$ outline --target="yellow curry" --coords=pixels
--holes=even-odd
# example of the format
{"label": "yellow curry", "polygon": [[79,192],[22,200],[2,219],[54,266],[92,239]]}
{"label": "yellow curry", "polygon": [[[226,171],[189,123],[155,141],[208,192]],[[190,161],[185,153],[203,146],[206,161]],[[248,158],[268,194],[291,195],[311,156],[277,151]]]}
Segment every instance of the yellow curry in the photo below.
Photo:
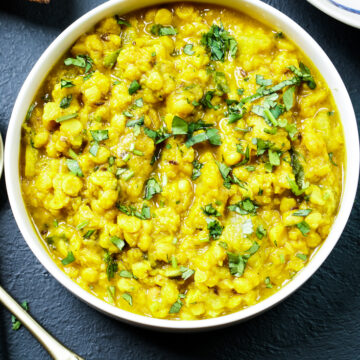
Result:
{"label": "yellow curry", "polygon": [[341,124],[328,86],[310,62],[285,34],[273,30],[245,15],[232,10],[193,4],[178,4],[166,7],[146,9],[123,17],[117,16],[106,18],[78,40],[48,75],[27,115],[23,128],[20,168],[23,196],[31,218],[54,260],[72,280],[96,296],[117,307],[151,317],[187,320],[210,318],[234,312],[257,303],[277,291],[305,266],[314,251],[327,237],[337,212],[342,190],[345,145]]}

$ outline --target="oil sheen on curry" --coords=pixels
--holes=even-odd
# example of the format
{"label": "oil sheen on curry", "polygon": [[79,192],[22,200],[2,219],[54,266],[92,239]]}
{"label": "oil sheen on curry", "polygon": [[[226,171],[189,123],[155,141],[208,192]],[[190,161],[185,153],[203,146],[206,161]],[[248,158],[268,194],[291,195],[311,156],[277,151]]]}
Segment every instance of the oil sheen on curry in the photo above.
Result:
{"label": "oil sheen on curry", "polygon": [[330,90],[319,73],[285,33],[273,30],[245,15],[231,10],[201,5],[177,4],[170,7],[146,9],[129,15],[106,18],[79,39],[48,75],[28,112],[23,128],[20,169],[23,195],[29,214],[55,262],[75,283],[106,302],[128,311],[156,318],[191,320],[217,317],[249,307],[276,292],[304,267],[313,253],[327,237],[337,212],[342,190],[345,146],[342,128]]}

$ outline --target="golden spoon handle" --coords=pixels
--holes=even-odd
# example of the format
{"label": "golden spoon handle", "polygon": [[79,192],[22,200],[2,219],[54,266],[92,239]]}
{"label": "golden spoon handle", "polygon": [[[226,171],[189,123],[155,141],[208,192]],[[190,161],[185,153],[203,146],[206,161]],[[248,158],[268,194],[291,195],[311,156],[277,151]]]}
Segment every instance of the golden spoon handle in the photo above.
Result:
{"label": "golden spoon handle", "polygon": [[65,347],[52,336],[33,319],[11,296],[0,286],[0,301],[32,334],[43,346],[48,352],[54,360],[85,360]]}

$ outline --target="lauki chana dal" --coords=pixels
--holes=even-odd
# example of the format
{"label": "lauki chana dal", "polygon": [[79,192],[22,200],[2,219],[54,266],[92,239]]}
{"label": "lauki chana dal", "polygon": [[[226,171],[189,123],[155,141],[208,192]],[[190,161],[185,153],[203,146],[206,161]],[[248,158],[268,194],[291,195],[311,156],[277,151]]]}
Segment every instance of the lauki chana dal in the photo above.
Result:
{"label": "lauki chana dal", "polygon": [[344,139],[341,125],[329,88],[317,71],[297,47],[283,33],[275,31],[245,15],[231,10],[201,5],[178,4],[168,7],[146,9],[123,17],[117,16],[107,18],[81,37],[48,75],[27,115],[23,128],[20,171],[23,195],[29,214],[55,262],[79,285],[96,296],[117,307],[151,317],[187,320],[210,318],[234,312],[257,303],[277,291],[305,266],[313,252],[327,237],[338,209],[342,188],[344,160]]}

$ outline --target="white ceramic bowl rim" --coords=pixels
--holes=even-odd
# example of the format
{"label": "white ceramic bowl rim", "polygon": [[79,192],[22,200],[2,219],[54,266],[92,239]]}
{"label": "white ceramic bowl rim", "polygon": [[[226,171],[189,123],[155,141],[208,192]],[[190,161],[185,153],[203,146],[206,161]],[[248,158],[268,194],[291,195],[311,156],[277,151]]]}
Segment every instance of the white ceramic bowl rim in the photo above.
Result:
{"label": "white ceramic bowl rim", "polygon": [[[27,111],[40,85],[54,64],[71,46],[81,34],[88,30],[99,21],[107,16],[117,14],[121,15],[137,9],[177,1],[151,0],[136,1],[130,0],[113,0],[104,3],[78,19],[56,38],[43,54],[33,68],[22,87],[14,106],[7,133],[5,152],[5,175],[8,194],[11,207],[18,226],[28,245],[41,263],[60,283],[86,303],[114,318],[145,327],[178,331],[209,329],[223,326],[250,318],[263,312],[283,300],[303,284],[320,266],[327,257],[340,237],[350,214],[356,193],[359,170],[359,146],[358,133],[354,111],[347,91],[336,69],[322,49],[304,30],[288,17],[272,7],[258,0],[225,0],[221,2],[221,6],[227,6],[249,14],[263,22],[281,30],[299,46],[321,72],[331,89],[339,110],[343,124],[347,150],[347,168],[341,207],[330,234],[322,246],[316,253],[308,265],[295,276],[293,280],[272,296],[255,305],[235,313],[215,318],[202,320],[183,321],[167,320],[147,317],[131,313],[111,305],[90,294],[70,279],[54,262],[44,248],[34,230],[25,208],[22,198],[19,177],[19,152],[21,127]],[[197,2],[212,4],[220,4],[220,0],[201,0]]]}

